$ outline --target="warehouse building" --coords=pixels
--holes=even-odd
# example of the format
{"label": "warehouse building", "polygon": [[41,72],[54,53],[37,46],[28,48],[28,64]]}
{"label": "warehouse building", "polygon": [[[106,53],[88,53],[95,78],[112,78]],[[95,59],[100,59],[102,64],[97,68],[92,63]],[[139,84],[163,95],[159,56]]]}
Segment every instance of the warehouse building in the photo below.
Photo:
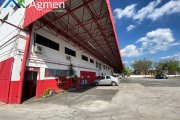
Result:
{"label": "warehouse building", "polygon": [[32,96],[40,97],[47,88],[55,89],[57,91],[60,89],[57,85],[57,79],[59,75],[66,75],[68,79],[64,89],[68,89],[72,86],[72,82],[68,73],[68,68],[71,62],[76,75],[82,80],[84,79],[88,80],[88,84],[92,84],[94,80],[103,75],[112,75],[115,71],[123,68],[119,45],[109,0],[50,0],[52,1],[46,0],[29,0],[18,2],[10,0],[5,0],[0,9],[0,101],[8,104],[21,103],[24,97],[34,97]]}

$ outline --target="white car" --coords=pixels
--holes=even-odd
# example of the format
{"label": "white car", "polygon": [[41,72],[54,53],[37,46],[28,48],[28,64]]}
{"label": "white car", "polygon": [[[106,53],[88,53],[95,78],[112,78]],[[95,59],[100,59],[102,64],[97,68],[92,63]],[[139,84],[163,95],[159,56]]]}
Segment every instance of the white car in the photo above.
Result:
{"label": "white car", "polygon": [[95,86],[102,85],[109,85],[116,86],[120,83],[119,82],[118,78],[112,77],[114,76],[107,75],[100,78],[101,79],[96,80],[93,82]]}

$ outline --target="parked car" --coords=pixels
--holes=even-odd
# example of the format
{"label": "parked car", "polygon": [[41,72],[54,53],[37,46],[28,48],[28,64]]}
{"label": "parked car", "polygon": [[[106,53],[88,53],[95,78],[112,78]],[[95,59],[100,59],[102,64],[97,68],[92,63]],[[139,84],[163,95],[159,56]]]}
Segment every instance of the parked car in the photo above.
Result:
{"label": "parked car", "polygon": [[118,78],[112,77],[114,76],[107,75],[105,76],[104,76],[100,78],[97,80],[96,80],[93,82],[95,86],[102,85],[109,85],[116,86],[120,83],[119,82]]}
{"label": "parked car", "polygon": [[157,79],[168,79],[168,76],[164,74],[158,74],[154,77]]}

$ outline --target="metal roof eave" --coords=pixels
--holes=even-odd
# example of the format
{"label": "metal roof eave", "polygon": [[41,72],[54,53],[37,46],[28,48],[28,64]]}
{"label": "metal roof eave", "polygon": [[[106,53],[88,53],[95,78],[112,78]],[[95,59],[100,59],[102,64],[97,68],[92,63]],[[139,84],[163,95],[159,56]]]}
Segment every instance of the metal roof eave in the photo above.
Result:
{"label": "metal roof eave", "polygon": [[[57,24],[59,25],[57,26],[52,23],[57,20],[57,21],[61,19],[61,22],[65,22],[68,23],[70,21],[72,22],[68,24],[80,24],[80,30],[83,32],[81,33],[82,35],[84,31],[87,34],[88,38],[95,42],[94,44],[98,45],[101,49],[98,49],[105,53],[101,55],[96,54],[96,51],[95,54],[93,48],[91,48],[91,50],[89,45],[85,45],[89,47],[88,49],[83,45],[78,43],[78,41],[73,40],[75,44],[76,44],[81,48],[82,48],[88,52],[89,53],[93,55],[109,65],[114,68],[118,68],[122,69],[123,67],[118,40],[116,32],[116,30],[112,13],[109,0],[106,0],[106,7],[104,7],[109,13],[111,24],[114,38],[115,38],[115,43],[117,43],[113,45],[113,42],[112,44],[108,43],[108,39],[105,37],[109,34],[104,33],[102,29],[101,28],[102,26],[99,27],[99,34],[97,35],[101,35],[101,39],[99,42],[97,38],[97,37],[92,34],[90,30],[89,32],[85,25],[84,25],[80,22],[78,17],[80,16],[84,16],[86,18],[91,17],[90,21],[94,21],[93,25],[96,27],[98,27],[98,21],[95,21],[93,18],[94,16],[90,14],[87,14],[91,12],[91,10],[89,12],[88,9],[95,9],[98,10],[99,8],[100,7],[95,7],[99,4],[98,2],[100,1],[96,0],[87,0],[89,1],[84,0],[80,1],[82,2],[78,1],[78,2],[73,9],[69,9],[68,10],[69,6],[67,6],[67,13],[61,16],[61,18],[51,18],[51,11],[50,11],[46,13],[38,13],[41,11],[29,10],[31,9],[26,10],[26,14],[24,27],[33,22],[41,21],[42,22],[43,20],[43,27],[42,24],[40,28],[41,28],[49,26],[52,26],[50,27],[53,31],[55,28],[57,32],[62,26],[63,25],[59,26],[61,23]],[[112,65],[114,64],[109,61],[111,60],[107,60],[104,58],[104,54],[108,54],[108,56],[114,56],[116,60],[116,65]],[[79,10],[83,10],[83,12],[87,12],[86,15],[82,15],[80,12],[76,12]],[[107,52],[102,46],[110,47],[110,51]],[[69,33],[63,33],[62,35],[66,34],[66,38],[70,38]],[[67,22],[66,18],[68,17],[69,20],[69,15],[72,19],[70,20]],[[71,0],[67,0],[68,4],[70,4]],[[76,33],[75,29],[72,33]],[[74,38],[73,34],[70,34],[72,38],[73,36]],[[107,43],[109,45],[104,45]],[[33,19],[31,18],[33,15]],[[103,38],[106,40],[102,40]],[[81,37],[84,39],[86,38]],[[119,49],[116,51],[114,50]],[[104,2],[104,0],[101,1]],[[93,7],[88,7],[91,6]],[[110,30],[111,32],[111,27]],[[37,1],[39,0],[35,0]]]}

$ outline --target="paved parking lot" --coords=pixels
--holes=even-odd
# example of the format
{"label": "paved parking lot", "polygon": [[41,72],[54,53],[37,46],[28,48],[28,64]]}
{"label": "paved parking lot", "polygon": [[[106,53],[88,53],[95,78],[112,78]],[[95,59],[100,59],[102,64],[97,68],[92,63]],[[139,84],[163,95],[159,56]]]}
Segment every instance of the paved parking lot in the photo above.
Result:
{"label": "paved parking lot", "polygon": [[5,105],[0,102],[0,120],[44,120],[48,119],[57,120],[115,120],[162,120],[180,120],[180,80],[178,79],[159,80],[151,79],[134,79],[131,78],[127,79],[123,79],[119,85],[115,87],[109,86],[90,87],[79,90],[72,91],[61,94],[55,96],[50,98],[32,99],[25,102],[21,105]]}

